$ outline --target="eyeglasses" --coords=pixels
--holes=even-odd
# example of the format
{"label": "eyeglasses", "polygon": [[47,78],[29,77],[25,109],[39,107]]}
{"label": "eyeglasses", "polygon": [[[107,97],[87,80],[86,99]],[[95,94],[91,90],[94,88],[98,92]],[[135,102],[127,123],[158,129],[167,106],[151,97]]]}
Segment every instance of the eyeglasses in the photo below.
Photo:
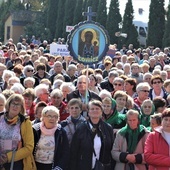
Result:
{"label": "eyeglasses", "polygon": [[46,116],[43,117],[47,117],[49,119],[54,119],[52,118],[56,119],[59,117],[55,115],[54,116],[50,115],[46,115]]}
{"label": "eyeglasses", "polygon": [[156,81],[158,82],[153,82],[153,84],[160,84],[162,82],[160,81]]}
{"label": "eyeglasses", "polygon": [[139,90],[146,93],[147,91],[149,94],[149,90]]}
{"label": "eyeglasses", "polygon": [[14,107],[20,107],[22,105],[18,103],[11,103],[11,106]]}
{"label": "eyeglasses", "polygon": [[33,70],[27,70],[27,72],[33,72]]}
{"label": "eyeglasses", "polygon": [[113,85],[118,86],[122,86],[122,84],[118,84],[116,83]]}

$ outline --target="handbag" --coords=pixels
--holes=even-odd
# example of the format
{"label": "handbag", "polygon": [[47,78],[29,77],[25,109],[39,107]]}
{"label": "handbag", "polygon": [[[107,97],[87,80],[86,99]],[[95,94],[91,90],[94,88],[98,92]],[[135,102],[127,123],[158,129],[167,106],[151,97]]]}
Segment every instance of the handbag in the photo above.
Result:
{"label": "handbag", "polygon": [[[96,158],[96,160],[95,165],[93,169],[94,170],[104,170],[105,169],[104,164],[103,164]],[[95,156],[96,157],[96,154],[94,149],[93,147],[93,151]]]}

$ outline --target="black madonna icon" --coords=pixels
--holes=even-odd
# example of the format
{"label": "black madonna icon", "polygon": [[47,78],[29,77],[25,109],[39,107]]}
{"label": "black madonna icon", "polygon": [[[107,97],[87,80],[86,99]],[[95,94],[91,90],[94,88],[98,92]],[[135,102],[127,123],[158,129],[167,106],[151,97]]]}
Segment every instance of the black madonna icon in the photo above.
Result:
{"label": "black madonna icon", "polygon": [[97,63],[102,60],[108,50],[109,42],[109,37],[107,32],[103,26],[102,26],[98,23],[91,20],[91,16],[95,13],[91,12],[91,7],[88,7],[88,13],[86,13],[88,17],[88,20],[83,22],[81,22],[74,27],[74,28],[68,36],[68,38],[67,42],[70,53],[73,57],[76,60],[80,63],[82,63],[86,65],[94,63]]}

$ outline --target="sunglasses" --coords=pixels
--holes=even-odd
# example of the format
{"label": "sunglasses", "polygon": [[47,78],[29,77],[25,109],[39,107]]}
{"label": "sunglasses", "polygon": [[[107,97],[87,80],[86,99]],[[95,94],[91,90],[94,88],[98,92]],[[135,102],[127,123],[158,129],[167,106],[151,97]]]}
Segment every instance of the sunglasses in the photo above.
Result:
{"label": "sunglasses", "polygon": [[147,91],[149,94],[149,90],[139,90],[146,93]]}
{"label": "sunglasses", "polygon": [[33,72],[33,70],[27,70],[27,72]]}
{"label": "sunglasses", "polygon": [[156,81],[158,82],[153,82],[153,84],[160,84],[162,82],[160,81]]}
{"label": "sunglasses", "polygon": [[122,86],[122,84],[118,84],[116,83],[113,85],[118,86]]}

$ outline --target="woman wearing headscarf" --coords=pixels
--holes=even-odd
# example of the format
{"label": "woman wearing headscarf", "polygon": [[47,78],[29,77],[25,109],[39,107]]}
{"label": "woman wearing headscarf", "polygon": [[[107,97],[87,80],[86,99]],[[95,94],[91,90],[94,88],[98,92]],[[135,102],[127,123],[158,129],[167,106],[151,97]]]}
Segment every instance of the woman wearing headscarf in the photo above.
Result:
{"label": "woman wearing headscarf", "polygon": [[150,116],[154,114],[155,110],[155,107],[153,103],[150,99],[145,99],[147,100],[144,100],[141,106],[141,111],[140,124],[141,124],[148,128],[149,126],[150,128]]}
{"label": "woman wearing headscarf", "polygon": [[139,125],[139,112],[135,110],[129,110],[126,114],[127,118],[127,122],[126,126],[119,130],[116,136],[113,147],[111,152],[113,158],[116,162],[115,170],[147,170],[147,166],[143,156],[144,150],[144,145],[149,132],[143,125]]}

